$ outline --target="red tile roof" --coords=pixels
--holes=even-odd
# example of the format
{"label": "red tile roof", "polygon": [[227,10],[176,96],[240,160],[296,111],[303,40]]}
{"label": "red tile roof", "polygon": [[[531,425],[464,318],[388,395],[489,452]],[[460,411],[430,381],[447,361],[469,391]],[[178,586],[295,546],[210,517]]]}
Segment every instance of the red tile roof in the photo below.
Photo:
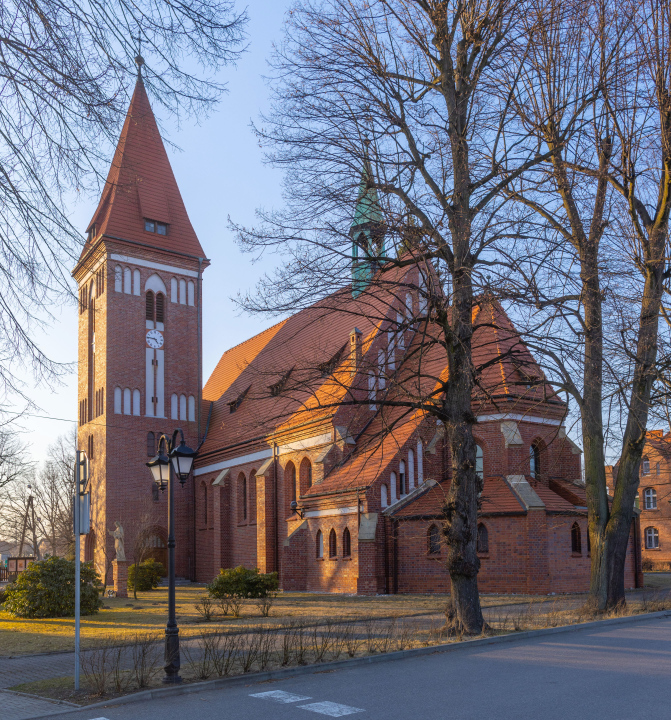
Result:
{"label": "red tile roof", "polygon": [[[168,252],[176,252],[205,258],[205,254],[192,227],[168,158],[142,79],[138,77],[133,95],[100,201],[89,226],[95,225],[95,235],[92,242],[86,241],[80,260],[105,235],[149,245]],[[168,236],[145,231],[143,218],[169,223]]]}
{"label": "red tile roof", "polygon": [[[485,515],[496,513],[524,513],[525,509],[503,478],[485,478],[483,493],[481,497],[481,508],[478,514]],[[444,481],[430,487],[416,499],[403,506],[392,515],[396,518],[423,517],[436,517],[440,515],[449,489],[450,481]]]}

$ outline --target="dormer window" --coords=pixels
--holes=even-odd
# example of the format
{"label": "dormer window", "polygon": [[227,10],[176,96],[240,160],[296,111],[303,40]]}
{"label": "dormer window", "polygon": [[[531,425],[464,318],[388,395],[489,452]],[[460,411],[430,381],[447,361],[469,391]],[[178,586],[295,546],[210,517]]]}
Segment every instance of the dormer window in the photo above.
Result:
{"label": "dormer window", "polygon": [[165,236],[168,234],[168,224],[148,219],[145,219],[144,222],[145,231]]}
{"label": "dormer window", "polygon": [[89,243],[93,241],[95,239],[96,233],[96,225],[95,223],[90,226],[90,227],[88,231],[87,239]]}

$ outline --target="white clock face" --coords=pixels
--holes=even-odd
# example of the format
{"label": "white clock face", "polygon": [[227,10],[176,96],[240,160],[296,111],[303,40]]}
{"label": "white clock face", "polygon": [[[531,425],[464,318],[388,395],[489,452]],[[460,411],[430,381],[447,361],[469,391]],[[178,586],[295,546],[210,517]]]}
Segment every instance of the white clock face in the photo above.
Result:
{"label": "white clock face", "polygon": [[153,329],[147,332],[146,337],[146,341],[148,346],[154,349],[158,349],[162,347],[164,343],[164,338],[162,333],[159,330]]}

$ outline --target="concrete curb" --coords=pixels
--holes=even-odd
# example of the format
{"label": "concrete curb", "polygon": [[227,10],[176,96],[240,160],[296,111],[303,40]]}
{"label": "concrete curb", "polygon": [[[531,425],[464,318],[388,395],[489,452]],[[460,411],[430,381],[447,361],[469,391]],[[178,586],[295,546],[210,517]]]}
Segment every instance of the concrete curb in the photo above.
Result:
{"label": "concrete curb", "polygon": [[612,626],[671,617],[671,611],[664,610],[656,612],[564,626],[527,631],[431,646],[343,660],[315,665],[301,666],[236,676],[143,691],[111,700],[24,719],[25,720],[39,720],[78,712],[175,696],[208,691],[221,688],[255,684],[267,681],[340,669],[344,669],[382,662],[386,662],[440,653],[456,652],[477,647],[525,640],[588,629],[599,629]]}

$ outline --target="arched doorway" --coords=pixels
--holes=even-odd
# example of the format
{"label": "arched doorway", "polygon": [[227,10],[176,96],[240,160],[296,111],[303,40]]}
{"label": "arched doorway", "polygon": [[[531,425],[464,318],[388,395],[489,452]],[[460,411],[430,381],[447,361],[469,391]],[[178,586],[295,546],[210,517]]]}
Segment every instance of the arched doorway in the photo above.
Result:
{"label": "arched doorway", "polygon": [[164,577],[168,573],[168,561],[167,534],[160,528],[156,528],[147,532],[143,541],[144,549],[143,555],[144,559],[152,558],[163,565],[164,571]]}

